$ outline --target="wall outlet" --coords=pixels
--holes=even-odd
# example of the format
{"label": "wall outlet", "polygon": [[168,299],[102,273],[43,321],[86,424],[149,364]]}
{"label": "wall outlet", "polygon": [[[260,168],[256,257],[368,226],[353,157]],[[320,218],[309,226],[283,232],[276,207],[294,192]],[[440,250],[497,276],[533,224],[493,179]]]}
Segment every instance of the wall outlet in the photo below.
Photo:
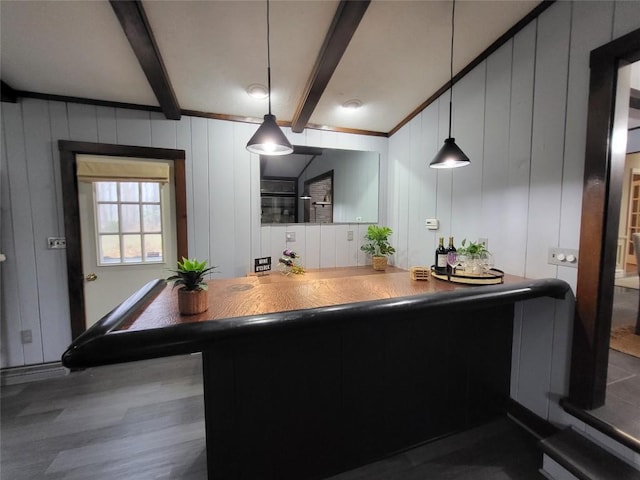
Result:
{"label": "wall outlet", "polygon": [[66,238],[64,237],[48,237],[47,239],[48,245],[48,249],[65,249],[66,247]]}
{"label": "wall outlet", "polygon": [[437,230],[439,227],[439,220],[437,219],[426,219],[425,222],[425,227],[430,230]]}
{"label": "wall outlet", "polygon": [[296,237],[295,232],[286,232],[286,242],[294,242],[296,241]]}
{"label": "wall outlet", "polygon": [[578,264],[578,250],[552,247],[548,251],[548,264],[577,268]]}
{"label": "wall outlet", "polygon": [[31,343],[32,343],[33,339],[32,338],[32,330],[23,330],[20,332],[21,336],[21,340],[22,344]]}
{"label": "wall outlet", "polygon": [[354,236],[353,233],[355,232],[351,231],[347,231],[347,241],[353,241]]}

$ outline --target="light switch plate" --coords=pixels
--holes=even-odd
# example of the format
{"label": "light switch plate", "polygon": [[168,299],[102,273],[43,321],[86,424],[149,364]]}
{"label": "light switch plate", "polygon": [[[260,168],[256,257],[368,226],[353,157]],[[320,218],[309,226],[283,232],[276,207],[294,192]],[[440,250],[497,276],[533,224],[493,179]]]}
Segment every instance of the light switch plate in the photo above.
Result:
{"label": "light switch plate", "polygon": [[439,227],[439,220],[437,219],[426,219],[425,222],[425,227],[430,230],[437,230]]}
{"label": "light switch plate", "polygon": [[296,237],[295,232],[286,232],[286,242],[294,242],[296,241]]}

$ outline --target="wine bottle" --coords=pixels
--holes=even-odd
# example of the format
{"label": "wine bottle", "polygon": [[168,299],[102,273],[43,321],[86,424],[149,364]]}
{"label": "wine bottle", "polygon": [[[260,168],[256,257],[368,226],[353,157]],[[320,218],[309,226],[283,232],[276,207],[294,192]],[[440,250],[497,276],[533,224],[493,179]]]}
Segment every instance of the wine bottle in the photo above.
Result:
{"label": "wine bottle", "polygon": [[453,272],[453,266],[450,265],[448,260],[449,254],[449,253],[457,251],[454,245],[454,237],[452,236],[450,237],[449,238],[449,244],[447,250],[447,272],[450,276]]}
{"label": "wine bottle", "polygon": [[436,273],[441,274],[447,274],[447,251],[444,247],[444,237],[439,237],[439,245],[435,253],[435,269]]}

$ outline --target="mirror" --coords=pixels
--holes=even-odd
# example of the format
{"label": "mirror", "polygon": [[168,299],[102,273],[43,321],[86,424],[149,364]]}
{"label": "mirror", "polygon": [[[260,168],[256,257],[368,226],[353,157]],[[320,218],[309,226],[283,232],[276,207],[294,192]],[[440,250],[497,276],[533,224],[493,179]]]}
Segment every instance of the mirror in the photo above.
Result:
{"label": "mirror", "polygon": [[377,223],[378,217],[379,157],[377,152],[298,146],[294,146],[294,153],[283,156],[260,156],[260,172],[261,224],[285,223]]}

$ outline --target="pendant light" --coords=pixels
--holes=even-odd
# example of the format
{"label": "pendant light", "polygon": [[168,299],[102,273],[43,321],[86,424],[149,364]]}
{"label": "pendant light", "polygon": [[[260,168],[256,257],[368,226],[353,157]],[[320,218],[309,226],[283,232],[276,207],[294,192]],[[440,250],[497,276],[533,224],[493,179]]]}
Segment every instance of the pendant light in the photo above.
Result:
{"label": "pendant light", "polygon": [[449,114],[449,133],[448,138],[444,140],[444,145],[431,162],[429,166],[432,168],[454,168],[468,165],[470,160],[455,143],[455,139],[451,136],[452,124],[452,105],[453,83],[453,59],[454,37],[455,1],[453,0],[452,14],[451,41],[450,72],[450,91]]}
{"label": "pendant light", "polygon": [[277,124],[276,118],[271,112],[271,78],[270,55],[270,28],[269,5],[269,0],[267,0],[267,48],[268,70],[268,101],[269,113],[264,116],[264,120],[262,124],[248,142],[246,148],[253,153],[265,155],[285,155],[293,152],[293,147]]}

